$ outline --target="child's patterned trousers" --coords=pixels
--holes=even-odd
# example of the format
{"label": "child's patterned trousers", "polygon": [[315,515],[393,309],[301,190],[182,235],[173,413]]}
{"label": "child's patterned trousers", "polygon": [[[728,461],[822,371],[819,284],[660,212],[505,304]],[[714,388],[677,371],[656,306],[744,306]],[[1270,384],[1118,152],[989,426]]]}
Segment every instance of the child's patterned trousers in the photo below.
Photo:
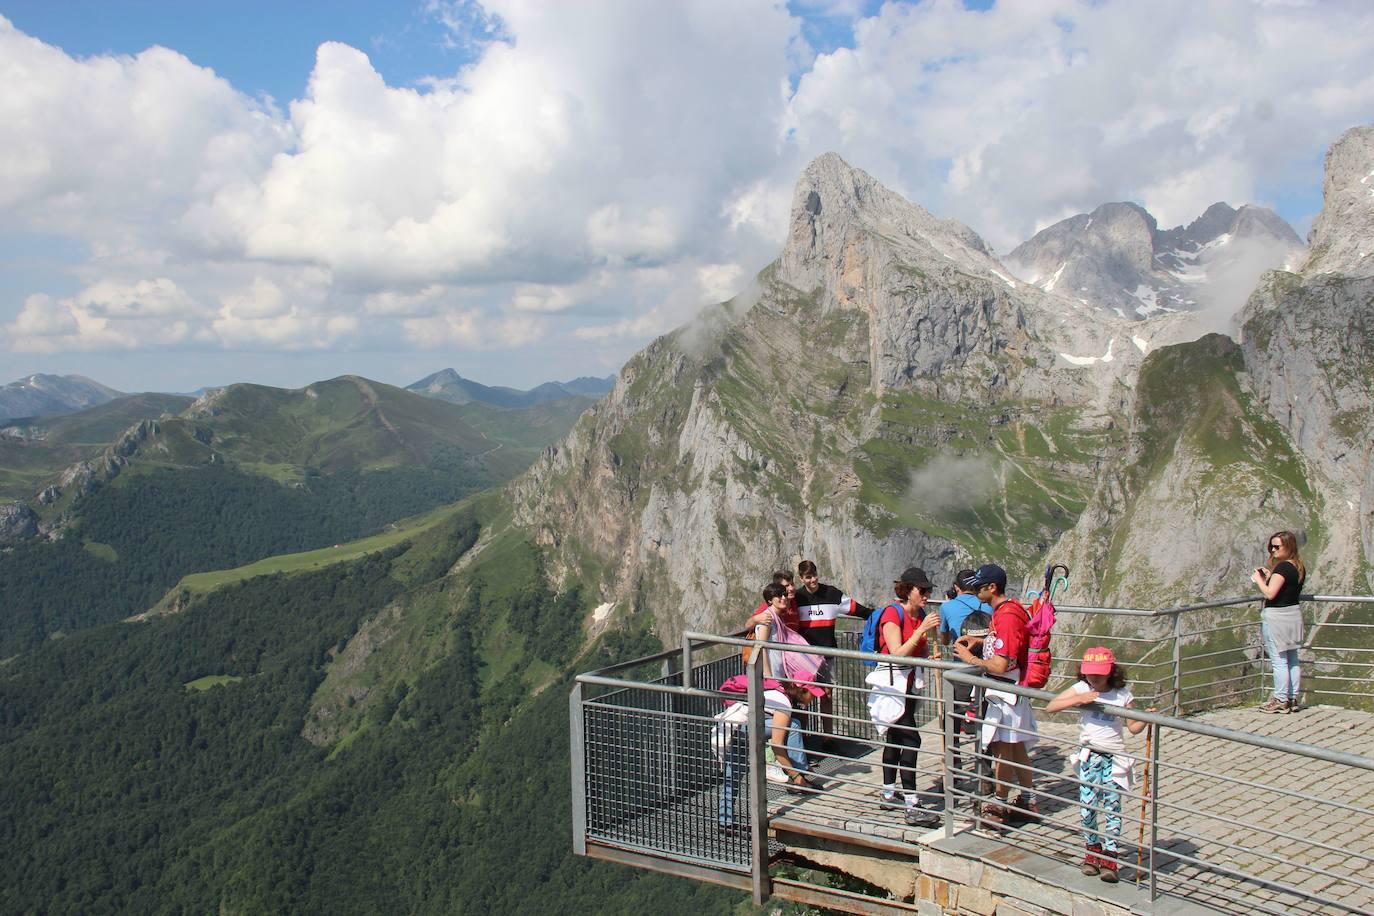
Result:
{"label": "child's patterned trousers", "polygon": [[1079,763],[1078,775],[1082,783],[1079,788],[1080,804],[1080,815],[1084,841],[1089,845],[1099,845],[1105,853],[1114,855],[1120,850],[1117,843],[1122,827],[1120,793],[1112,778],[1113,756],[1088,749],[1086,759]]}

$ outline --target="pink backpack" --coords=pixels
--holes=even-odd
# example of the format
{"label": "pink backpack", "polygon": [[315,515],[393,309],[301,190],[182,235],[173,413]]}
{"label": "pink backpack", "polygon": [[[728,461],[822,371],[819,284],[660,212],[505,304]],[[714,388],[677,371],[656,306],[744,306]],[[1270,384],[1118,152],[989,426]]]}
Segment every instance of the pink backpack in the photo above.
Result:
{"label": "pink backpack", "polygon": [[1047,685],[1051,672],[1052,656],[1050,645],[1052,630],[1055,623],[1055,609],[1051,599],[1053,588],[1057,583],[1053,573],[1057,569],[1064,569],[1063,584],[1067,587],[1068,568],[1059,563],[1046,568],[1044,590],[1034,599],[1028,611],[1029,618],[1028,622],[1029,648],[1027,664],[1019,682],[1023,687],[1042,688]]}
{"label": "pink backpack", "polygon": [[1051,632],[1055,622],[1055,609],[1051,601],[1044,593],[1033,600],[1028,613],[1029,648],[1026,668],[1019,682],[1023,686],[1034,688],[1043,688],[1048,683],[1052,661],[1052,655],[1050,647]]}

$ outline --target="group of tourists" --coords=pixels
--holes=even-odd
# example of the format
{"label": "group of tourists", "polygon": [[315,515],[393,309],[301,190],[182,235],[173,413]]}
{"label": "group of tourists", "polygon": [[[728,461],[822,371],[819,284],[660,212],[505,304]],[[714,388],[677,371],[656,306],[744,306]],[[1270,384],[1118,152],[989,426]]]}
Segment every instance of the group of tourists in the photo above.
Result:
{"label": "group of tourists", "polygon": [[[995,563],[959,571],[939,608],[926,606],[936,587],[921,567],[909,567],[892,583],[895,601],[877,609],[864,605],[834,586],[820,581],[816,563],[803,559],[795,573],[779,570],[762,590],[762,602],[748,621],[749,637],[760,641],[836,648],[835,621],[844,615],[866,619],[864,650],[901,658],[953,657],[993,680],[1022,685],[1029,664],[1031,612],[1007,591],[1007,572]],[[1080,709],[1079,747],[1074,759],[1079,786],[1080,820],[1086,851],[1082,871],[1108,882],[1117,881],[1122,793],[1131,791],[1134,758],[1126,753],[1124,731],[1140,734],[1146,723],[1114,715],[1109,708],[1131,706],[1133,699],[1124,670],[1108,647],[1096,646],[1085,650],[1074,682],[1045,706],[1046,712]],[[992,760],[992,792],[979,794],[978,818],[993,827],[1032,823],[1041,817],[1033,786],[1029,751],[1039,738],[1030,698],[1008,691],[986,688],[981,710],[973,710],[973,687],[953,685],[955,711],[953,773],[968,775],[963,790],[981,780],[963,767],[960,745],[975,738],[977,760]],[[771,748],[780,780],[794,795],[822,790],[825,785],[812,770],[804,735],[816,736],[822,754],[835,751],[831,659],[770,647],[761,659]],[[917,790],[917,755],[921,745],[919,705],[924,695],[925,667],[879,662],[867,676],[869,713],[882,743],[882,782],[877,795],[880,807],[904,810],[907,824],[920,826],[936,817],[922,798],[935,802],[945,794],[942,777],[925,795]],[[1268,564],[1256,568],[1252,578],[1264,597],[1261,633],[1274,670],[1274,695],[1259,709],[1268,713],[1292,712],[1296,707],[1301,672],[1296,652],[1303,639],[1298,599],[1306,574],[1293,532],[1279,531],[1267,541]],[[734,710],[737,724],[722,748],[726,782],[720,800],[719,821],[722,831],[735,832],[734,799],[747,764],[747,731],[741,709]],[[802,720],[814,702],[812,728],[803,729]],[[726,686],[744,692],[743,677]]]}

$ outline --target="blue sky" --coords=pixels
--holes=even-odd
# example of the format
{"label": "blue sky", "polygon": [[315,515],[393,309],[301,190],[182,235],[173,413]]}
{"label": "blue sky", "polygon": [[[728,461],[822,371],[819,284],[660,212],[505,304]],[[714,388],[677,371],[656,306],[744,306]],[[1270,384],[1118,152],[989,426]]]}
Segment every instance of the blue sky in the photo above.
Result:
{"label": "blue sky", "polygon": [[[295,0],[287,3],[256,0],[198,0],[194,2],[89,0],[8,0],[0,5],[0,12],[23,31],[78,56],[137,53],[154,44],[178,50],[197,63],[210,67],[249,95],[267,94],[282,104],[303,94],[312,68],[315,49],[325,41],[341,42],[366,51],[375,67],[391,85],[412,86],[429,76],[451,74],[474,58],[478,45],[453,41],[426,5],[368,0]],[[881,6],[880,0],[857,0],[842,14],[828,15],[824,3],[790,3],[789,9],[804,20],[804,37],[817,52],[827,53],[852,44],[854,15],[870,15]],[[988,9],[992,0],[964,3],[971,9]]]}
{"label": "blue sky", "polygon": [[248,95],[268,94],[282,104],[303,94],[313,65],[316,48],[325,41],[339,41],[365,51],[390,84],[409,85],[426,76],[453,72],[472,58],[472,48],[447,47],[432,17],[417,5],[369,0],[292,0],[286,3],[261,0],[195,0],[191,2],[118,2],[107,0],[9,0],[0,4],[0,11],[23,31],[81,57],[108,54],[134,54],[156,44],[177,50],[198,64],[212,68]]}
{"label": "blue sky", "polygon": [[489,383],[527,386],[554,377],[611,373],[648,340],[741,288],[781,247],[792,181],[809,158],[831,149],[937,214],[963,220],[1003,252],[1051,221],[1114,199],[1138,200],[1168,225],[1189,220],[1215,199],[1271,205],[1303,233],[1320,206],[1322,155],[1338,134],[1374,112],[1360,27],[1372,8],[1353,0],[1290,9],[1229,0],[1207,4],[1064,0],[1012,4],[851,0],[685,0],[657,5],[618,0],[541,4],[531,0],[377,2],[123,2],[0,0],[0,49],[24,74],[0,90],[13,157],[0,166],[0,382],[34,371],[82,372],[122,388],[190,389],[242,379],[292,386],[350,371],[401,384],[447,365]]}

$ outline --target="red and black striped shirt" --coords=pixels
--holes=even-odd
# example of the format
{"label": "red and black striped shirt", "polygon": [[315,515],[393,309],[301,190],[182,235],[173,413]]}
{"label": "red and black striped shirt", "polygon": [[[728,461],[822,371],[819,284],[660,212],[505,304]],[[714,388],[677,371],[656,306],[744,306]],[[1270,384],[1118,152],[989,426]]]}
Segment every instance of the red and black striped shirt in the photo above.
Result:
{"label": "red and black striped shirt", "polygon": [[832,585],[820,582],[815,592],[808,592],[804,586],[795,590],[800,633],[810,644],[832,648],[837,645],[834,634],[835,620],[842,615],[867,617],[873,609],[861,604]]}

